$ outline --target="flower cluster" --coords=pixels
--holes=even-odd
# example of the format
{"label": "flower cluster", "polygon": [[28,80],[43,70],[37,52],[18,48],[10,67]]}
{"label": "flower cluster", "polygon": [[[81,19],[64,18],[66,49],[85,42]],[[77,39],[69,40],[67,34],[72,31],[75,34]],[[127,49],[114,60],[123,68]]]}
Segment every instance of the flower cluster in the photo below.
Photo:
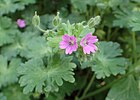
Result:
{"label": "flower cluster", "polygon": [[[92,36],[92,33],[89,33],[83,38],[82,39],[80,42],[81,47],[82,46],[84,54],[88,54],[93,53],[98,49],[96,45],[94,43],[98,42],[97,36]],[[65,53],[68,54],[72,54],[72,52],[77,51],[78,47],[77,41],[76,37],[72,36],[70,36],[67,34],[66,34],[62,37],[62,41],[60,43],[60,47],[61,49],[65,49]]]}

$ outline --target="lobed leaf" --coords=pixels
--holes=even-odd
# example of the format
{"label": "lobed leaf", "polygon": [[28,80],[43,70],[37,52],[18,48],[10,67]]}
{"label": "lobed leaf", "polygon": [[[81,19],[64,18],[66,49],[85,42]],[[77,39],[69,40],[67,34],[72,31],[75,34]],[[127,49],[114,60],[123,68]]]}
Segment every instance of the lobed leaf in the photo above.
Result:
{"label": "lobed leaf", "polygon": [[0,100],[7,100],[7,98],[3,95],[4,94],[0,92]]}
{"label": "lobed leaf", "polygon": [[[3,90],[3,94],[6,96],[7,100],[30,100],[30,99],[29,95],[30,97],[29,93],[28,95],[23,94],[22,90],[23,89],[18,86],[20,85],[13,85],[9,86],[4,89]],[[0,98],[0,100],[1,100],[1,99]]]}
{"label": "lobed leaf", "polygon": [[122,79],[115,84],[113,85],[108,94],[106,98],[106,100],[139,100],[140,96],[140,93],[138,89],[138,85],[133,75],[131,75],[126,78]]}
{"label": "lobed leaf", "polygon": [[87,5],[91,5],[95,4],[96,1],[90,0],[71,0],[71,2],[74,7],[74,8],[78,9],[82,14],[82,12],[86,12],[87,8]]}
{"label": "lobed leaf", "polygon": [[122,50],[120,49],[120,45],[118,43],[108,42],[99,42],[98,48],[99,50],[94,54],[93,55],[93,60],[92,58],[93,65],[91,65],[92,71],[94,71],[96,75],[96,76],[98,79],[108,77],[112,74],[114,75],[121,74],[125,74],[125,71],[126,59],[122,57],[118,57],[121,56]]}
{"label": "lobed leaf", "polygon": [[2,53],[2,55],[7,56],[8,59],[11,59],[12,57],[16,57],[18,54],[23,57],[28,58],[26,59],[31,58],[42,57],[46,55],[50,55],[52,51],[50,47],[48,45],[46,41],[45,37],[40,36],[36,33],[30,32],[27,32],[23,33],[21,35],[21,33],[17,35],[15,41],[13,43],[3,47],[1,51]]}
{"label": "lobed leaf", "polygon": [[2,45],[14,42],[15,36],[18,32],[17,28],[15,23],[12,23],[11,19],[7,17],[0,17],[0,26],[1,24],[0,29],[0,46],[4,46]]}
{"label": "lobed leaf", "polygon": [[132,27],[132,31],[140,31],[140,11],[136,11],[138,12],[133,12],[133,16],[135,17],[131,18],[130,28],[131,27]]}
{"label": "lobed leaf", "polygon": [[5,86],[9,84],[17,82],[18,78],[17,77],[17,71],[16,70],[20,63],[21,62],[20,59],[16,59],[16,57],[14,60],[14,58],[10,61],[9,65],[7,59],[1,55],[0,56],[0,88],[3,86]]}
{"label": "lobed leaf", "polygon": [[17,10],[23,10],[25,7],[25,5],[31,4],[35,3],[36,0],[1,0],[0,7],[0,15],[7,14],[11,12],[13,13],[14,12]]}
{"label": "lobed leaf", "polygon": [[74,67],[75,69],[75,64],[73,63],[71,63],[72,58],[70,57],[62,57],[62,58],[57,55],[58,56],[55,56],[49,60],[47,60],[47,66],[45,66],[42,60],[43,59],[38,58],[29,60],[29,61],[24,64],[23,64],[18,68],[18,72],[20,76],[21,75],[19,82],[21,86],[24,86],[23,92],[26,93],[28,93],[34,90],[35,88],[35,91],[41,93],[44,89],[47,92],[58,91],[58,86],[61,86],[63,84],[63,80],[73,83],[75,80],[73,76],[74,75],[73,70]]}

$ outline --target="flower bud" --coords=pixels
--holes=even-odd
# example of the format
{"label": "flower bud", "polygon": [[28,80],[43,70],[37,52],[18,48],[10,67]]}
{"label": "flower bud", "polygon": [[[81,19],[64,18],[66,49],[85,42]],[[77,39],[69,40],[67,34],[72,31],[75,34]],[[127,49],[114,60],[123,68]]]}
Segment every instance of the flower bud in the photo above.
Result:
{"label": "flower bud", "polygon": [[24,19],[18,19],[17,22],[18,27],[21,28],[25,28],[26,27],[26,23]]}
{"label": "flower bud", "polygon": [[52,22],[52,23],[54,26],[58,26],[60,24],[61,20],[61,18],[59,18],[59,12],[57,12],[57,16],[55,17],[54,18]]}
{"label": "flower bud", "polygon": [[96,17],[90,19],[87,24],[88,24],[89,27],[92,28],[100,23],[101,19],[100,16],[96,16]]}
{"label": "flower bud", "polygon": [[35,12],[35,14],[32,19],[32,23],[35,27],[40,25],[40,18],[37,14],[37,12]]}

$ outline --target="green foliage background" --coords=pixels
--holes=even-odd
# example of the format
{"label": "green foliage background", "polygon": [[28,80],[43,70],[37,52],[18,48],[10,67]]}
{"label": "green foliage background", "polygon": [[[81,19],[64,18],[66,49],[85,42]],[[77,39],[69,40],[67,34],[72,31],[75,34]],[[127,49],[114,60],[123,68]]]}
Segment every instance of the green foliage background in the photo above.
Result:
{"label": "green foliage background", "polygon": [[[0,0],[0,100],[140,100],[140,0]],[[99,39],[97,45],[99,50],[94,54],[88,55],[84,55],[80,49],[75,53],[71,55],[66,55],[63,51],[59,49],[59,43],[63,34],[69,33],[70,35],[74,35],[81,38],[89,32],[93,32]],[[32,25],[32,19],[36,10],[40,18],[40,27],[48,31],[42,32]],[[99,25],[94,26],[89,24],[90,18],[100,15],[101,21]],[[16,20],[20,18],[24,19],[26,22],[26,27],[21,29],[16,25]],[[57,15],[58,10],[60,12],[61,22],[55,22],[58,16]]]}

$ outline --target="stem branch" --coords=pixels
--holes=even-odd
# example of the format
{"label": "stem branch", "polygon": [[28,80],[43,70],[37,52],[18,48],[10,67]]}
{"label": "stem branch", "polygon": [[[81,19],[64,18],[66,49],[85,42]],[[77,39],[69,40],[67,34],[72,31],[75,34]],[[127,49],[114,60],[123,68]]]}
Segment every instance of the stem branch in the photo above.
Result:
{"label": "stem branch", "polygon": [[132,32],[132,36],[133,46],[133,50],[134,60],[134,64],[137,60],[136,47],[136,36],[135,32]]}
{"label": "stem branch", "polygon": [[131,70],[133,71],[129,72],[120,78],[117,79],[113,81],[105,86],[94,91],[78,99],[78,100],[82,100],[89,97],[93,96],[107,89],[108,89],[117,82],[121,79],[128,76],[128,75],[136,73],[135,72],[135,70]]}
{"label": "stem branch", "polygon": [[43,30],[42,28],[39,27],[41,26],[37,26],[37,27],[41,32],[45,33],[46,31],[47,30]]}
{"label": "stem branch", "polygon": [[82,96],[83,98],[85,96],[92,84],[94,80],[96,75],[94,74],[91,79],[89,83],[84,92]]}

